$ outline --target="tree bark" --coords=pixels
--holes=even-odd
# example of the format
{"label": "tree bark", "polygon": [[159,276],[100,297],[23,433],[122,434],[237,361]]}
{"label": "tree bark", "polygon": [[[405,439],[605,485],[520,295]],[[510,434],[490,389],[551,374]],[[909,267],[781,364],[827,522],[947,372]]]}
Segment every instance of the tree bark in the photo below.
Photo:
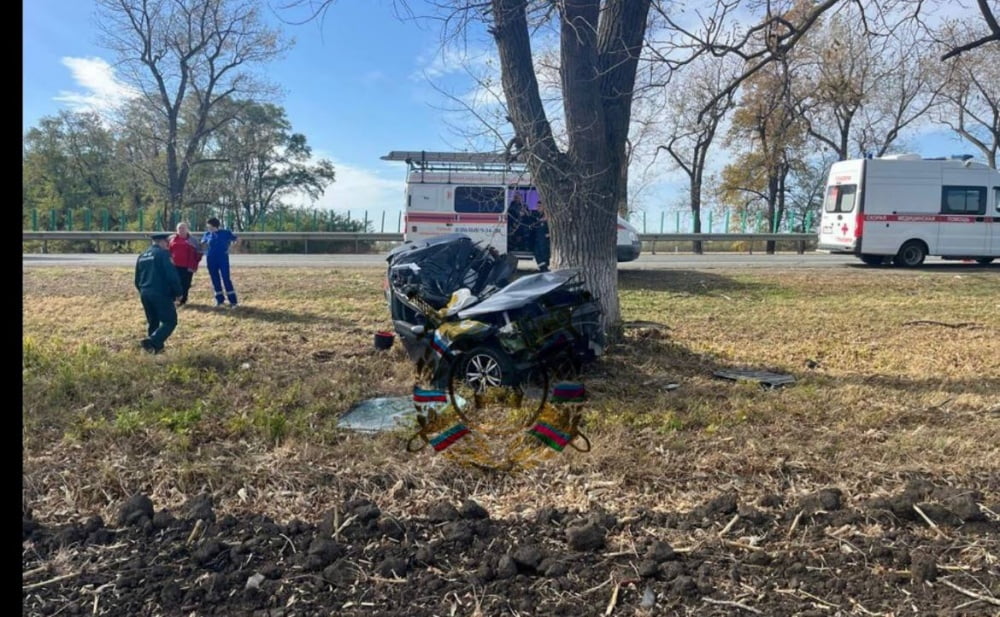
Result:
{"label": "tree bark", "polygon": [[565,153],[558,148],[543,107],[532,61],[525,0],[492,0],[494,23],[491,31],[497,44],[502,70],[502,83],[512,123],[549,220],[553,268],[578,267],[588,289],[600,300],[604,330],[611,333],[621,318],[617,292],[617,263],[616,259],[617,211],[624,187],[622,167],[626,164],[626,148],[636,67],[650,5],[649,0],[593,0],[564,0],[560,3],[561,67],[567,146]]}

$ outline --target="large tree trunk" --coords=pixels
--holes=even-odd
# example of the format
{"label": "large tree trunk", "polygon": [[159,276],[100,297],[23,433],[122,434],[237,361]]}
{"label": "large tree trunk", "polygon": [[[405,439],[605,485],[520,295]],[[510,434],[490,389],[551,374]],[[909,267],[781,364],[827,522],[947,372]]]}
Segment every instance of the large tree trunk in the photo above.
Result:
{"label": "large tree trunk", "polygon": [[627,164],[625,152],[636,66],[650,4],[647,0],[564,0],[559,4],[561,24],[561,72],[568,147],[564,153],[558,148],[543,107],[533,66],[524,0],[492,0],[494,22],[492,33],[497,43],[502,71],[502,83],[512,123],[549,218],[553,268],[579,267],[588,289],[600,300],[605,331],[612,333],[621,319],[617,293],[616,214],[624,190],[622,167]]}
{"label": "large tree trunk", "polygon": [[[702,229],[701,222],[701,168],[699,167],[697,172],[691,176],[690,191],[690,205],[693,223],[692,233],[701,233]],[[693,254],[703,254],[703,242],[699,240],[695,240],[692,245]]]}

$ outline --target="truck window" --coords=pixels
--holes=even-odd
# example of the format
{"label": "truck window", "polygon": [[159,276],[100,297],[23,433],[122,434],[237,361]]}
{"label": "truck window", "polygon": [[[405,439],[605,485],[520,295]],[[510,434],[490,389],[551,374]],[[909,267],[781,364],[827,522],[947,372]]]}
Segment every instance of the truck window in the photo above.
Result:
{"label": "truck window", "polygon": [[943,186],[942,191],[942,199],[941,214],[986,214],[986,187],[956,186]]}
{"label": "truck window", "polygon": [[503,213],[505,209],[504,198],[504,188],[498,187],[456,186],[454,193],[454,211],[460,213]]}
{"label": "truck window", "polygon": [[995,211],[1000,212],[1000,187],[994,187],[994,197]]}
{"label": "truck window", "polygon": [[824,203],[824,208],[826,212],[851,212],[854,208],[857,185],[835,185],[829,187],[827,193]]}

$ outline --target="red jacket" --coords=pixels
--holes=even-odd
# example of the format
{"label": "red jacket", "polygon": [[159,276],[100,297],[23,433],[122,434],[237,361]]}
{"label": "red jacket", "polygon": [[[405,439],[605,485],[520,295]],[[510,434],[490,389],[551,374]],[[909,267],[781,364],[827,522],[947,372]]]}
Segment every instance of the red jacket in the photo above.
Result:
{"label": "red jacket", "polygon": [[169,249],[174,266],[187,268],[192,271],[196,271],[202,256],[195,239],[190,234],[186,237],[182,237],[177,234],[173,234],[170,238],[169,243]]}

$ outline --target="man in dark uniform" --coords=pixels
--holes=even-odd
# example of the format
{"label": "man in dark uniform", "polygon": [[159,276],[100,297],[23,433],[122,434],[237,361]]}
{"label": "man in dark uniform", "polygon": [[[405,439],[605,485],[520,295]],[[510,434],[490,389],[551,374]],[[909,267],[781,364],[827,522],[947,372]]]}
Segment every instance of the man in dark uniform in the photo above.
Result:
{"label": "man in dark uniform", "polygon": [[551,252],[550,249],[550,237],[547,219],[541,202],[539,200],[532,222],[532,250],[536,263],[540,272],[548,272]]}
{"label": "man in dark uniform", "polygon": [[169,232],[151,234],[152,245],[137,258],[135,273],[135,287],[139,292],[148,325],[147,336],[140,343],[143,349],[151,353],[162,353],[166,339],[172,334],[177,324],[177,314],[174,301],[184,295],[180,279],[170,257],[168,246]]}
{"label": "man in dark uniform", "polygon": [[508,221],[508,252],[515,251],[531,250],[530,212],[525,205],[520,191],[515,191],[507,211]]}

